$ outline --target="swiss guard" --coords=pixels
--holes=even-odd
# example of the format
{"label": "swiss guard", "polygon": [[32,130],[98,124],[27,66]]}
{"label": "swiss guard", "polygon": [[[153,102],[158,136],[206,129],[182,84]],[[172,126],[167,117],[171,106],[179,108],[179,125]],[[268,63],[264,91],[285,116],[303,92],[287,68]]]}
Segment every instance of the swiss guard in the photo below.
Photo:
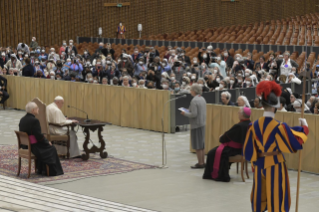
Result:
{"label": "swiss guard", "polygon": [[252,123],[247,133],[243,149],[243,154],[246,160],[250,161],[254,169],[254,178],[251,196],[251,201],[252,211],[257,212],[269,211],[270,212],[276,211],[283,212],[289,211],[291,202],[290,193],[290,187],[288,174],[283,153],[294,153],[298,150],[302,149],[302,145],[306,142],[308,133],[309,132],[307,123],[305,119],[300,118],[299,122],[301,126],[289,127],[286,123],[280,122],[274,119],[276,111],[280,106],[281,87],[276,83],[272,81],[262,81],[257,86],[256,91],[257,95],[261,97],[264,113],[262,117]]}
{"label": "swiss guard", "polygon": [[118,28],[117,27],[118,38],[121,39],[125,39],[125,35],[126,29],[124,25],[123,26],[121,22],[120,21]]}

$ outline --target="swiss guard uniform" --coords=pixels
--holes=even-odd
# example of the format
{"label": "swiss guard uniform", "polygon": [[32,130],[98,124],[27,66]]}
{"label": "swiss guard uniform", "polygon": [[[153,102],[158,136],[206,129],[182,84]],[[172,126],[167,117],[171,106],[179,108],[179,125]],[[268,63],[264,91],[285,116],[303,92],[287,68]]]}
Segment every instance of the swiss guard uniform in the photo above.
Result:
{"label": "swiss guard uniform", "polygon": [[[268,210],[270,212],[285,212],[289,211],[291,202],[290,197],[290,189],[288,173],[283,153],[294,153],[298,150],[302,149],[302,144],[306,142],[307,138],[308,130],[306,119],[298,119],[302,126],[290,127],[285,123],[280,122],[274,119],[275,113],[265,109],[264,116],[252,123],[247,133],[243,149],[243,154],[246,160],[251,161],[252,165],[254,168],[254,180],[251,195],[251,201],[252,211],[259,212]],[[279,85],[272,81],[262,81],[257,86],[256,91],[257,95],[262,97],[262,102],[265,107],[280,108],[280,103],[279,98],[281,94],[281,89]]]}
{"label": "swiss guard uniform", "polygon": [[119,38],[124,39],[125,39],[125,35],[126,29],[124,25],[120,24],[119,25],[117,30],[118,34],[118,38],[121,39]]}

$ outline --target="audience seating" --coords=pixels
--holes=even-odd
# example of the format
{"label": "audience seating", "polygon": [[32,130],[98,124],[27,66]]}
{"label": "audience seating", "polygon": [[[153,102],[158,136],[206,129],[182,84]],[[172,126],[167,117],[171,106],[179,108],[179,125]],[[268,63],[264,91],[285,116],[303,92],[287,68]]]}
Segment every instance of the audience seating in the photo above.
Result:
{"label": "audience seating", "polygon": [[200,30],[196,30],[185,32],[166,33],[157,35],[145,36],[142,37],[143,40],[160,40],[183,41],[217,42],[234,43],[260,44],[281,45],[305,45],[305,43],[307,38],[307,46],[319,46],[318,33],[318,22],[319,12],[314,14],[307,14],[303,16],[287,17],[286,19],[265,21],[260,23],[256,22],[252,24],[244,25],[235,25],[223,27],[215,27],[210,29]]}

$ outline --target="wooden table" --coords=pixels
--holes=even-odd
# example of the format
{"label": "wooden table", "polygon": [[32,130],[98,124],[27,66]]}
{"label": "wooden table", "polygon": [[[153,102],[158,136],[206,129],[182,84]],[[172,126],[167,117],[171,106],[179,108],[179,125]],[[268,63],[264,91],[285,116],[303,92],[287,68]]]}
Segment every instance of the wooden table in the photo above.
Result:
{"label": "wooden table", "polygon": [[[76,124],[83,128],[82,129],[85,135],[85,141],[83,145],[83,148],[85,152],[85,154],[82,154],[82,159],[84,160],[88,160],[89,158],[89,154],[99,152],[101,158],[107,158],[108,154],[105,150],[105,140],[104,142],[103,137],[101,134],[102,131],[104,126],[110,124],[108,123],[102,122],[95,120],[90,120],[90,122],[85,122],[84,120],[86,119],[75,117],[71,117],[68,119],[76,120],[80,122]],[[101,145],[99,149],[92,141],[93,145],[89,150],[88,146],[90,139],[90,131],[94,132],[97,130],[99,142]]]}

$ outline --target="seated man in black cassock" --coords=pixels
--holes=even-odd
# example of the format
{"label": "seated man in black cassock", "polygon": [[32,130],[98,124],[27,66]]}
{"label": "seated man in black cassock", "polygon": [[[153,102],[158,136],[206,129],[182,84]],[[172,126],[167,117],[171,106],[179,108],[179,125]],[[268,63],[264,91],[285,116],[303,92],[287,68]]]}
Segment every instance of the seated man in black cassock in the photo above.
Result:
{"label": "seated man in black cassock", "polygon": [[229,157],[237,155],[242,154],[242,147],[245,141],[246,133],[248,129],[251,122],[250,119],[251,112],[250,108],[246,107],[241,107],[239,110],[238,115],[240,122],[236,124],[230,129],[220,136],[219,140],[221,144],[208,152],[206,165],[203,177],[203,179],[212,179],[212,180],[228,182],[230,181],[229,170],[230,165],[229,162]]}
{"label": "seated man in black cassock", "polygon": [[38,167],[37,173],[46,175],[46,170],[45,165],[49,165],[49,175],[51,176],[64,175],[63,171],[57,152],[55,148],[44,136],[41,132],[41,128],[39,120],[34,116],[39,113],[39,109],[37,105],[33,102],[29,102],[26,106],[26,110],[27,114],[20,120],[19,127],[19,131],[26,132],[29,136],[33,135],[36,139],[36,143],[31,144],[31,151],[37,158],[37,169]]}
{"label": "seated man in black cassock", "polygon": [[0,77],[0,98],[1,96],[0,104],[4,104],[7,99],[9,98],[9,94],[7,92],[7,88],[6,90],[7,84],[7,79],[5,77],[1,76]]}

